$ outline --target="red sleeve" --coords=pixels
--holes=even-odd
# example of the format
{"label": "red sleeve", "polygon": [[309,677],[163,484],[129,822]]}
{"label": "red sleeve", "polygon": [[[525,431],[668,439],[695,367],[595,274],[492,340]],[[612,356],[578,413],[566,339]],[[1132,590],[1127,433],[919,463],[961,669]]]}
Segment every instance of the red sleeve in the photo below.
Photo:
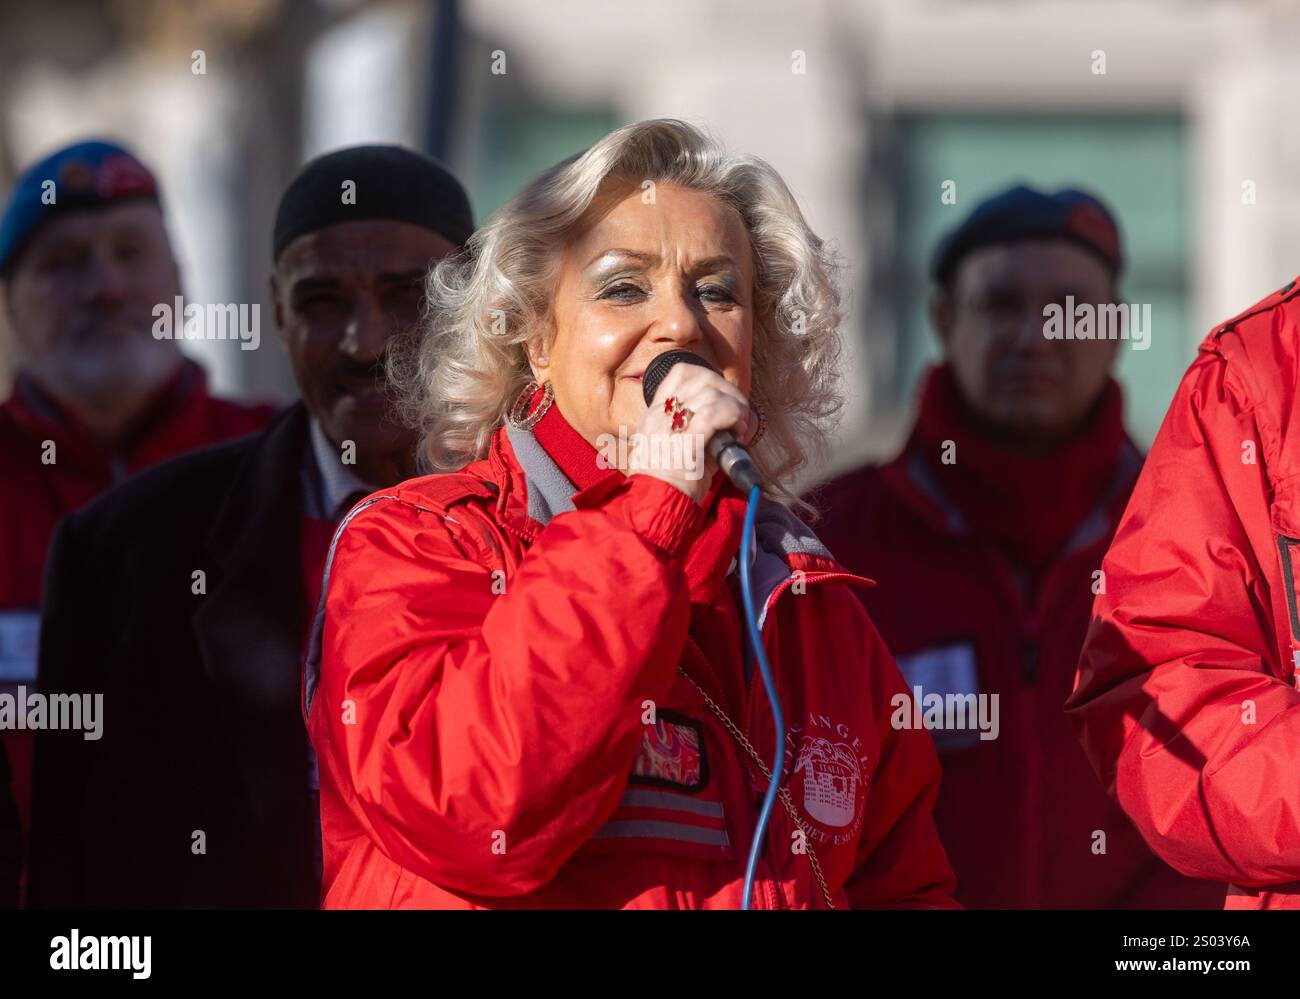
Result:
{"label": "red sleeve", "polygon": [[494,575],[480,542],[457,521],[482,515],[472,510],[444,517],[400,501],[382,501],[358,514],[338,539],[329,584],[320,689],[312,706],[312,729],[318,752],[329,753],[355,793],[359,820],[384,853],[397,863],[447,890],[494,897],[526,893],[545,884],[615,809],[642,734],[642,701],[667,698],[688,630],[691,608],[680,558],[701,526],[702,509],[684,493],[650,476],[633,476],[585,501],[600,504],[559,515],[546,527],[508,580]]}
{"label": "red sleeve", "polygon": [[876,729],[881,734],[881,747],[866,804],[866,816],[859,841],[857,865],[843,887],[852,908],[960,908],[953,898],[956,883],[932,816],[940,784],[941,770],[930,734],[923,729],[895,729],[891,723],[895,695],[910,696],[903,678],[874,626],[867,620],[866,671],[871,680]]}
{"label": "red sleeve", "polygon": [[1189,369],[1167,415],[1103,566],[1105,589],[1098,596],[1074,691],[1066,706],[1097,773],[1155,851],[1175,869],[1192,876],[1259,888],[1300,879],[1300,696],[1289,683],[1277,650],[1287,618],[1276,568],[1278,561],[1263,443],[1249,399],[1258,398],[1243,365],[1235,370],[1219,355],[1206,352]]}

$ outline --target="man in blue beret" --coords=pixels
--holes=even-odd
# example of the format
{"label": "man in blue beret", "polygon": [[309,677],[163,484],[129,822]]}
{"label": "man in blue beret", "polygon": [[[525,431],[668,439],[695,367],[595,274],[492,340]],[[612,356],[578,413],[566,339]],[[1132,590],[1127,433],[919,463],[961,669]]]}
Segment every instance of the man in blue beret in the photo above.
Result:
{"label": "man in blue beret", "polygon": [[[120,146],[91,140],[62,148],[26,169],[11,190],[0,214],[0,294],[16,352],[17,379],[10,397],[0,407],[0,524],[8,525],[0,534],[0,693],[21,699],[34,689],[41,583],[48,544],[58,521],[128,475],[172,455],[261,429],[274,413],[270,407],[251,407],[217,399],[207,391],[203,369],[180,354],[176,341],[153,336],[155,306],[172,304],[181,294],[180,273],[167,232],[155,177],[136,157]],[[16,729],[0,714],[0,752],[10,751],[18,810],[27,811],[32,732]],[[13,808],[0,801],[0,824],[11,831],[0,833],[0,905],[14,903],[17,889]]]}
{"label": "man in blue beret", "polygon": [[818,534],[846,567],[877,580],[877,588],[859,592],[922,707],[943,706],[926,717],[945,772],[934,817],[958,878],[958,899],[970,907],[1218,907],[1224,889],[1183,878],[1156,858],[1098,783],[1063,712],[1100,577],[1097,570],[1142,463],[1124,429],[1122,392],[1110,374],[1122,344],[1140,348],[1149,329],[1129,322],[1117,288],[1124,264],[1118,227],[1110,211],[1092,195],[1071,189],[1048,193],[1017,185],[986,200],[942,240],[933,258],[932,321],[943,357],[923,378],[916,422],[901,455],[886,464],[857,469],[825,486],[813,500],[827,513]]}

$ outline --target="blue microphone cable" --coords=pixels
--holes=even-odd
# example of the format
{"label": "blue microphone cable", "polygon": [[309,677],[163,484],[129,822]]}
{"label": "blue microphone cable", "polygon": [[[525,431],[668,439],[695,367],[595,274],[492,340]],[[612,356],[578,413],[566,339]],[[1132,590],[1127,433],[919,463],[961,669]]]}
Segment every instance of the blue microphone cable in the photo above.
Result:
{"label": "blue microphone cable", "polygon": [[744,876],[742,909],[750,911],[754,877],[775,802],[778,796],[783,769],[785,730],[783,713],[772,672],[764,650],[753,599],[749,553],[754,545],[755,523],[761,492],[760,487],[756,485],[750,490],[742,534],[739,570],[741,589],[749,640],[754,653],[773,712],[776,741],[771,775],[755,829]]}

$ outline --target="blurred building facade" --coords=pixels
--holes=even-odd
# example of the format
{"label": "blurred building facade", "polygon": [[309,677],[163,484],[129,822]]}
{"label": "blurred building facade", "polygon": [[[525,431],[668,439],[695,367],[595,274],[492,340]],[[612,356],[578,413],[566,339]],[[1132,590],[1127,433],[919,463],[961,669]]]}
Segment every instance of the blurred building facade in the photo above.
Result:
{"label": "blurred building facade", "polygon": [[1214,322],[1246,307],[1300,271],[1300,196],[1288,181],[1300,164],[1300,140],[1285,128],[1300,6],[1280,0],[825,0],[796,4],[773,0],[665,0],[650,6],[563,0],[539,4],[521,0],[196,0],[182,5],[156,0],[6,0],[0,19],[0,179],[62,142],[93,134],[131,143],[160,174],[192,301],[261,303],[263,346],[251,353],[230,342],[186,344],[209,367],[220,390],[248,397],[289,398],[293,383],[275,336],[266,292],[272,212],[281,189],[305,157],[351,142],[394,141],[422,147],[447,161],[466,181],[481,221],[530,176],[624,121],[671,115],[705,126],[730,149],[767,157],[791,184],[815,230],[835,244],[845,264],[848,406],[831,468],[890,451],[906,427],[916,377],[935,349],[925,318],[928,255],[936,237],[987,193],[1014,182],[1086,186],[1113,204],[1122,220],[1132,265],[1123,289],[1130,301],[1152,304],[1151,349],[1124,352],[1121,368],[1136,437],[1148,442],[1198,341]]}

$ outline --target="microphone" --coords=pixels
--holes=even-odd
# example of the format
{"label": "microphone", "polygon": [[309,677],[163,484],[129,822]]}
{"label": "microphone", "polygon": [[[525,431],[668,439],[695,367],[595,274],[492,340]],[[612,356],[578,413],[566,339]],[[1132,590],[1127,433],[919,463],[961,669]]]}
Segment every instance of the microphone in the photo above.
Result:
{"label": "microphone", "polygon": [[[762,481],[760,473],[746,449],[730,430],[718,430],[707,443],[706,450],[732,482],[747,496],[754,487],[761,487]],[[716,370],[705,358],[686,350],[676,349],[660,354],[649,363],[643,377],[643,396],[647,405],[651,404],[657,390],[672,367],[679,363],[693,364],[712,370]]]}

